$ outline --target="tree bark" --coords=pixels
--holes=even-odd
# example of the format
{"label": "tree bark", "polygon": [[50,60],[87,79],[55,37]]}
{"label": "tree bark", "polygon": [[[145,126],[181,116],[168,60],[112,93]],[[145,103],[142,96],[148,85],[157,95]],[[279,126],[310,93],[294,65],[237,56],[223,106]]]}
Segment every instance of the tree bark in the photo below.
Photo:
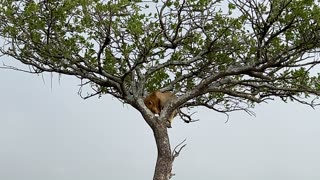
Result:
{"label": "tree bark", "polygon": [[157,148],[158,153],[157,158],[153,180],[168,180],[171,178],[172,162],[172,156],[171,151],[169,138],[166,126],[160,123],[158,125],[153,128],[154,137],[156,142]]}

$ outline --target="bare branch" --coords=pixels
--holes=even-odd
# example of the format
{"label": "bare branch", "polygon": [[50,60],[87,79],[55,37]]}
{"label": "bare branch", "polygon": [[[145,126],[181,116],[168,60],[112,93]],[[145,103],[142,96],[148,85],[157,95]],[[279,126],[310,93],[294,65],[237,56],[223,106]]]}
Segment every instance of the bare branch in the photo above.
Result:
{"label": "bare branch", "polygon": [[[180,154],[180,153],[182,150],[187,144],[183,144],[187,141],[186,140],[185,138],[183,141],[176,146],[175,147],[172,153],[172,166],[173,166],[174,161],[176,157],[177,158]],[[170,179],[176,174],[171,173],[170,177],[168,178]],[[172,168],[171,166],[171,170]]]}
{"label": "bare branch", "polygon": [[179,109],[178,112],[179,115],[182,120],[186,123],[190,123],[199,121],[199,119],[193,119],[191,116],[197,112],[194,112],[190,114],[190,115],[183,112]]}

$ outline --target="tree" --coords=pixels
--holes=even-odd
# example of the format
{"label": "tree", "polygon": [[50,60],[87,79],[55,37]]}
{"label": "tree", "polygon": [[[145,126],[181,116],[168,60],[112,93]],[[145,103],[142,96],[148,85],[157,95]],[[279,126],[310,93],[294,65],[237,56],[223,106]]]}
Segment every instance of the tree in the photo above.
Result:
{"label": "tree", "polygon": [[[296,1],[289,0],[257,1],[234,0],[228,1],[193,0],[189,1],[135,1],[121,0],[113,1],[87,0],[61,1],[49,0],[37,1],[23,0],[19,1],[7,0],[0,0],[0,35],[5,41],[0,50],[3,56],[10,56],[30,67],[27,71],[6,65],[2,67],[33,73],[51,72],[75,76],[81,80],[83,86],[90,86],[93,91],[82,98],[87,98],[109,94],[138,110],[152,130],[157,145],[158,155],[153,180],[162,180],[171,178],[172,163],[184,145],[172,153],[167,130],[167,119],[174,110],[178,108],[180,117],[187,123],[195,121],[191,115],[182,111],[199,106],[203,106],[214,111],[227,114],[233,111],[242,110],[250,114],[255,104],[279,98],[284,101],[294,101],[314,107],[319,105],[320,85],[320,76],[315,69],[320,62],[317,55],[320,45],[320,6],[316,2],[308,0]],[[143,100],[147,93],[159,89],[163,91],[174,91],[179,97],[165,107],[159,117],[155,116],[145,106]]]}

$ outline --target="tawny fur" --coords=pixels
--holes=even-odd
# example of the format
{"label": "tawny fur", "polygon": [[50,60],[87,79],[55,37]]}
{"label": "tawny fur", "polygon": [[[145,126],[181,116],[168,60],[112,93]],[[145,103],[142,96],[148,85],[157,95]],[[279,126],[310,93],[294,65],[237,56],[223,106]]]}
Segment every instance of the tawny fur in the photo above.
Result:
{"label": "tawny fur", "polygon": [[[146,97],[144,100],[145,105],[147,106],[149,110],[155,114],[159,114],[160,116],[161,111],[168,103],[171,99],[175,99],[177,98],[176,95],[170,92],[165,92],[155,91]],[[177,113],[176,109],[171,115],[169,118],[170,125],[172,122],[174,117],[175,117]]]}

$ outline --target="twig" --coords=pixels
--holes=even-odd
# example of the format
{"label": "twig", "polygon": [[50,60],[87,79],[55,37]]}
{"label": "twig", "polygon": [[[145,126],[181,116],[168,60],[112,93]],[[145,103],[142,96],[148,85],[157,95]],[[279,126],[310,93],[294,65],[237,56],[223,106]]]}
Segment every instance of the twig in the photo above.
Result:
{"label": "twig", "polygon": [[192,117],[191,116],[197,112],[195,112],[189,115],[183,112],[182,112],[179,108],[178,113],[180,117],[185,123],[189,123],[199,121],[199,119],[192,119]]}
{"label": "twig", "polygon": [[[172,169],[173,164],[176,157],[178,157],[183,148],[188,144],[183,144],[187,141],[186,140],[185,138],[183,141],[176,146],[175,147],[172,153],[172,157],[171,168]],[[171,174],[169,178],[170,179],[176,174],[172,173]]]}

